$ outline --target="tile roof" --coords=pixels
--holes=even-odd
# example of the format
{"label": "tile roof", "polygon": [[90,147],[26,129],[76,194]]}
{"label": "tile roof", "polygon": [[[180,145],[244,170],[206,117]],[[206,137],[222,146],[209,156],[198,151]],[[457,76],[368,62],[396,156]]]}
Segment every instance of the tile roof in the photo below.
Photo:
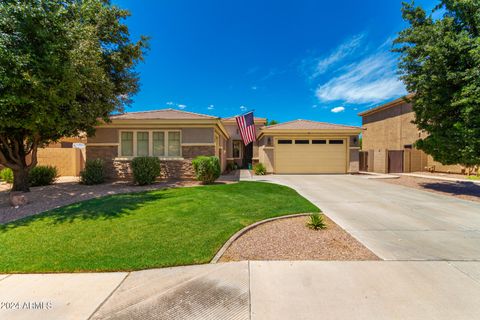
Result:
{"label": "tile roof", "polygon": [[163,110],[158,110],[135,112],[129,112],[121,114],[113,115],[110,118],[113,120],[177,120],[214,119],[218,119],[218,117],[179,110],[171,109],[161,109]]}
{"label": "tile roof", "polygon": [[[256,117],[254,117],[254,121],[263,122],[267,121],[266,120],[266,118]],[[225,118],[220,119],[223,121],[235,121],[235,116],[231,117]]]}
{"label": "tile roof", "polygon": [[342,130],[357,129],[361,130],[360,127],[341,125],[315,121],[298,119],[298,120],[291,121],[263,127],[262,129],[267,130]]}
{"label": "tile roof", "polygon": [[364,116],[367,115],[399,105],[408,103],[407,100],[412,98],[415,94],[409,94],[407,95],[381,105],[375,107],[364,111],[357,114],[360,116]]}

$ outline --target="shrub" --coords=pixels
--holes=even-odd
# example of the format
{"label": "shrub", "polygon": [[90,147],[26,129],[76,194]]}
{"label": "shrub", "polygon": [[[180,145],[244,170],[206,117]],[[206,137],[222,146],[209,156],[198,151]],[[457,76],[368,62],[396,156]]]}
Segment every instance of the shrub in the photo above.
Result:
{"label": "shrub", "polygon": [[324,229],[327,227],[323,219],[323,215],[322,215],[318,213],[314,213],[312,214],[311,214],[309,218],[310,218],[307,224],[308,227],[315,230]]}
{"label": "shrub", "polygon": [[258,163],[253,166],[254,173],[257,175],[265,175],[266,173],[266,168],[263,163]]}
{"label": "shrub", "polygon": [[44,186],[53,184],[53,183],[56,179],[58,175],[58,172],[55,166],[37,166],[30,169],[28,177],[30,186]]}
{"label": "shrub", "polygon": [[206,184],[211,184],[220,176],[221,172],[219,158],[215,156],[200,156],[195,158],[192,162],[195,172],[197,180],[201,181]]}
{"label": "shrub", "polygon": [[95,159],[93,160],[87,160],[85,164],[85,168],[80,173],[80,179],[81,183],[88,185],[93,185],[103,183],[105,180],[104,162],[100,159]]}
{"label": "shrub", "polygon": [[131,166],[132,165],[133,178],[135,183],[142,185],[152,184],[160,174],[161,170],[160,161],[157,157],[137,157],[132,160]]}
{"label": "shrub", "polygon": [[235,170],[235,168],[234,163],[227,163],[227,167],[226,168],[227,172],[231,172],[231,171]]}
{"label": "shrub", "polygon": [[0,179],[8,183],[13,183],[13,177],[14,179],[13,172],[10,168],[5,168],[0,171]]}

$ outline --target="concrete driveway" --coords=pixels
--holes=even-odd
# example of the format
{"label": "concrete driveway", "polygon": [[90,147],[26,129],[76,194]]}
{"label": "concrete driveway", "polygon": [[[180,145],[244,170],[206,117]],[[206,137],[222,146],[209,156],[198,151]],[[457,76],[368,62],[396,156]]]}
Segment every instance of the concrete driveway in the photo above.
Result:
{"label": "concrete driveway", "polygon": [[461,260],[480,261],[480,204],[455,198],[386,183],[358,175],[274,175],[262,177],[257,177],[253,179],[278,183],[292,187],[323,210],[325,214],[345,229],[384,260]]}

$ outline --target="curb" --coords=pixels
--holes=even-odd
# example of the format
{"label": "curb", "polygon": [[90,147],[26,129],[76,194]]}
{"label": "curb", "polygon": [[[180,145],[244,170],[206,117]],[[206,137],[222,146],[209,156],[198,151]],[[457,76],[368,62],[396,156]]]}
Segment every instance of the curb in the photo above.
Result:
{"label": "curb", "polygon": [[248,231],[260,225],[264,224],[268,222],[284,219],[296,217],[308,216],[312,213],[300,213],[298,214],[293,214],[282,216],[267,219],[259,221],[245,227],[237,232],[225,242],[225,243],[216,254],[210,262],[212,264],[218,263],[218,262],[225,252],[231,245],[237,239]]}
{"label": "curb", "polygon": [[398,175],[385,173],[386,174],[372,172],[360,171],[359,170],[359,174],[361,175],[365,175],[369,176],[365,178],[370,179],[397,179],[401,176]]}

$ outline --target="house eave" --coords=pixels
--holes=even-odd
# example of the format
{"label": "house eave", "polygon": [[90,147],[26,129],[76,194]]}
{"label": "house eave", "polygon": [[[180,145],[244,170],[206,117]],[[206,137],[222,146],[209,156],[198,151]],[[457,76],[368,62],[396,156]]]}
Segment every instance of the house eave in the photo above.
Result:
{"label": "house eave", "polygon": [[271,130],[265,129],[261,130],[260,134],[258,138],[260,138],[265,135],[277,136],[298,135],[334,135],[338,136],[342,135],[347,136],[360,134],[363,130],[360,128],[354,128],[350,129],[340,129],[342,130],[334,129],[313,129],[308,130],[306,129],[300,130],[296,129],[296,130],[291,129],[277,130]]}

